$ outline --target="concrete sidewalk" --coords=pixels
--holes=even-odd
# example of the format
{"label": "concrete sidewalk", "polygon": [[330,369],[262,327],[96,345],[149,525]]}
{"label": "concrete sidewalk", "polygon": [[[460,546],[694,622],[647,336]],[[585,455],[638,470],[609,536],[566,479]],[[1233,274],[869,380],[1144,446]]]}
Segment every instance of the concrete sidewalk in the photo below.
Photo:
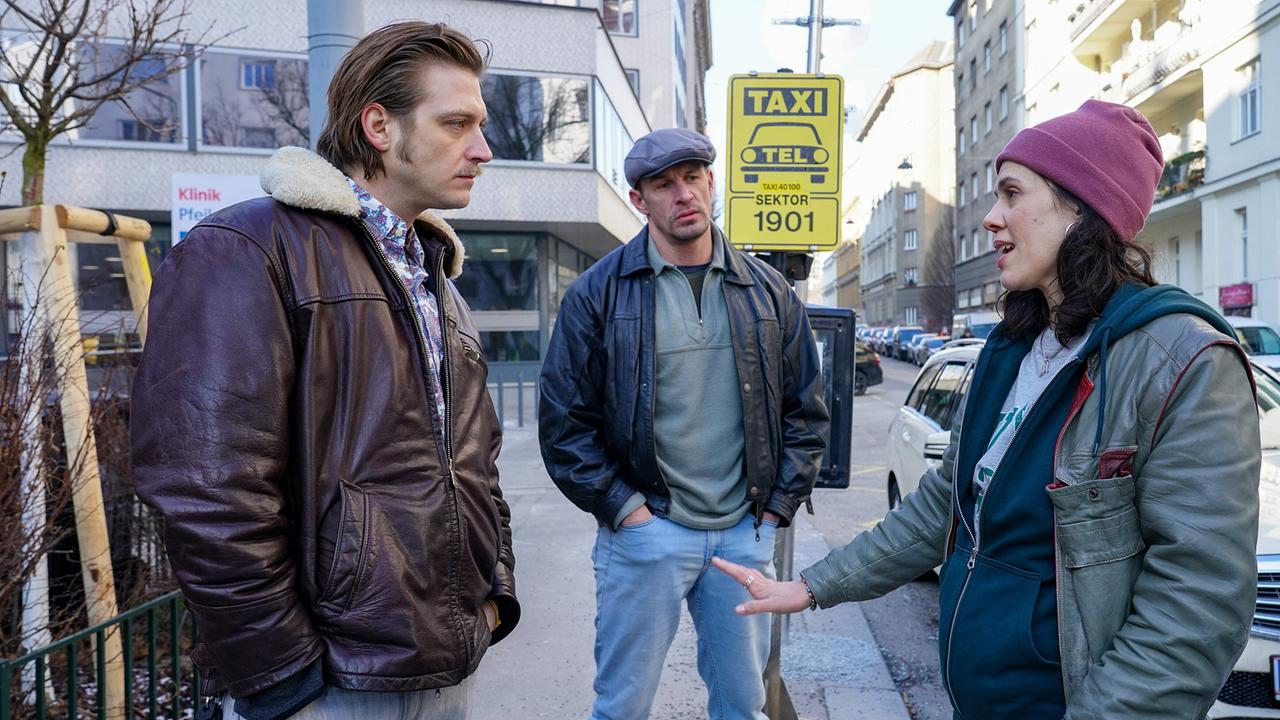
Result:
{"label": "concrete sidewalk", "polygon": [[[489,651],[478,672],[474,720],[586,719],[593,698],[595,590],[590,554],[596,531],[595,519],[576,508],[559,493],[544,471],[533,427],[509,428],[499,464],[504,492],[512,508],[517,585],[524,615],[515,633]],[[909,717],[860,609],[854,603],[829,610],[792,616],[789,640],[784,650],[783,675],[800,717],[809,720],[905,720]],[[696,669],[694,632],[686,612],[668,657],[652,715],[654,719],[705,718],[705,691]],[[828,549],[821,535],[802,513],[797,520],[795,567],[801,569],[825,555]]]}

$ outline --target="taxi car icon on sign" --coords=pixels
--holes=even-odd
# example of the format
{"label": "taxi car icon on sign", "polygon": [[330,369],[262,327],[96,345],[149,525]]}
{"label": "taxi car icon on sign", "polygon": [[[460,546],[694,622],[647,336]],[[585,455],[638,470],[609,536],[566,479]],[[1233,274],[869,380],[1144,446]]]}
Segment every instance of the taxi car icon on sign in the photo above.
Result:
{"label": "taxi car icon on sign", "polygon": [[812,124],[792,122],[761,123],[756,127],[741,154],[744,182],[752,184],[758,183],[761,174],[786,173],[789,178],[794,178],[796,173],[808,173],[813,184],[822,184],[827,180],[829,152],[824,148],[816,129]]}

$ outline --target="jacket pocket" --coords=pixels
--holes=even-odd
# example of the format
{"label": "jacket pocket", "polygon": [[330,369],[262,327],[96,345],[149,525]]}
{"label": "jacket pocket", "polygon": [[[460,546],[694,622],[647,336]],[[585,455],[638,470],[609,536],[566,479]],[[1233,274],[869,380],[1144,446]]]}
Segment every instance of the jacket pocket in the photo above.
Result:
{"label": "jacket pocket", "polygon": [[1056,627],[1051,606],[1039,601],[1053,593],[1052,584],[1031,572],[979,554],[972,571],[965,568],[970,549],[959,544],[944,566],[940,590],[940,647],[945,684],[954,699],[959,716],[967,720],[996,717],[1042,718],[1054,717],[1052,707],[1059,713],[1062,704],[1060,666],[1054,631]]}
{"label": "jacket pocket", "polygon": [[367,498],[360,490],[344,482],[339,485],[340,503],[340,520],[333,544],[333,555],[328,564],[328,574],[319,581],[318,604],[339,615],[345,612],[358,586],[368,554],[369,532],[369,510]]}
{"label": "jacket pocket", "polygon": [[1057,537],[1064,565],[1070,570],[1123,560],[1139,553],[1145,548],[1141,535],[1139,518],[1135,503],[1135,484],[1131,474],[1116,477],[1090,480],[1079,484],[1053,488],[1047,491],[1054,507]]}
{"label": "jacket pocket", "polygon": [[1131,474],[1116,477],[1093,479],[1078,484],[1053,488],[1048,493],[1055,510],[1056,535],[1063,572],[1060,599],[1063,617],[1074,619],[1063,626],[1064,657],[1072,658],[1071,677],[1083,677],[1089,668],[1077,665],[1087,657],[1091,666],[1114,644],[1114,638],[1129,615],[1133,586],[1140,572],[1145,544],[1142,538],[1140,518],[1135,505],[1135,484]]}

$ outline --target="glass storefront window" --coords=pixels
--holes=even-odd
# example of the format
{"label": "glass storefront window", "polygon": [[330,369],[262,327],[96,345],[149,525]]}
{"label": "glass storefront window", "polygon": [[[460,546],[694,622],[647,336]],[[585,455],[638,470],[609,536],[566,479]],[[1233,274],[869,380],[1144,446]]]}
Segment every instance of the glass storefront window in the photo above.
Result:
{"label": "glass storefront window", "polygon": [[624,161],[634,142],[607,94],[598,81],[594,86],[594,104],[593,121],[595,126],[597,149],[595,161],[598,172],[630,206],[629,197],[629,189],[624,172]]}
{"label": "glass storefront window", "polygon": [[455,285],[474,311],[537,310],[537,236],[532,234],[465,233],[461,235],[467,250],[464,272],[455,281]]}
{"label": "glass storefront window", "polygon": [[487,362],[536,362],[540,360],[539,331],[481,331],[481,339]]}
{"label": "glass storefront window", "polygon": [[482,90],[488,113],[488,121],[484,133],[496,159],[567,164],[584,164],[590,162],[589,87],[586,79],[511,75],[489,73],[483,77]]}
{"label": "glass storefront window", "polygon": [[306,59],[244,55],[209,50],[199,61],[201,136],[202,143],[209,146],[273,149],[285,145],[309,146],[308,65]]}
{"label": "glass storefront window", "polygon": [[[85,126],[68,134],[72,139],[105,140],[173,144],[185,140],[184,131],[183,72],[161,77],[167,66],[164,59],[152,59],[135,64],[131,71],[135,77],[143,79],[155,76],[154,80],[127,94],[124,102],[117,101],[104,104],[93,116]],[[123,53],[123,47],[117,44],[102,43],[83,45],[77,49],[82,77],[95,77],[112,74]]]}

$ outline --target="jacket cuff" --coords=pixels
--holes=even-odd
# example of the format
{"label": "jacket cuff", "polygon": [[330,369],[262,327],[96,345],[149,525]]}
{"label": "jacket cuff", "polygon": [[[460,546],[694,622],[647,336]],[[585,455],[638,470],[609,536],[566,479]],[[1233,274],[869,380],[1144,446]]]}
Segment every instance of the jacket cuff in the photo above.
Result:
{"label": "jacket cuff", "polygon": [[499,562],[495,570],[495,578],[493,590],[487,599],[495,603],[501,623],[492,633],[490,645],[495,645],[509,635],[518,623],[521,616],[521,608],[515,594],[514,583],[514,576],[511,570],[505,563]]}
{"label": "jacket cuff", "polygon": [[618,513],[637,491],[633,488],[620,477],[615,476],[611,484],[596,504],[593,514],[601,525],[614,527],[613,523]]}
{"label": "jacket cuff", "polygon": [[825,558],[805,569],[800,573],[807,582],[820,608],[827,609],[847,600],[841,581],[843,575],[829,562],[829,558]]}
{"label": "jacket cuff", "polygon": [[765,511],[770,512],[780,517],[779,527],[786,527],[792,524],[793,517],[800,505],[794,498],[782,492],[776,490],[772,494],[765,506]]}

